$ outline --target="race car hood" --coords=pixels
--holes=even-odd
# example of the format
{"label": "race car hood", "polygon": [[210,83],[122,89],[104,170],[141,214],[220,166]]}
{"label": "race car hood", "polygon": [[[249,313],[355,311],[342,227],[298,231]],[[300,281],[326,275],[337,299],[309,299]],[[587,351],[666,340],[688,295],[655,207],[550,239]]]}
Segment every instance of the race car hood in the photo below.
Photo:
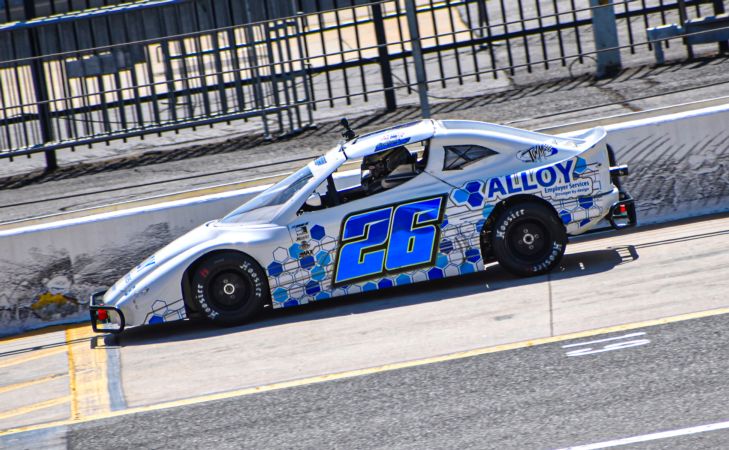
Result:
{"label": "race car hood", "polygon": [[216,221],[211,221],[190,231],[159,250],[129,271],[126,275],[119,279],[105,294],[103,300],[104,304],[112,304],[126,296],[148,276],[164,266],[175,265],[184,265],[185,268],[199,256],[206,252],[220,248],[234,246],[238,248],[269,237],[268,231],[279,226],[271,224],[246,224],[224,225]]}

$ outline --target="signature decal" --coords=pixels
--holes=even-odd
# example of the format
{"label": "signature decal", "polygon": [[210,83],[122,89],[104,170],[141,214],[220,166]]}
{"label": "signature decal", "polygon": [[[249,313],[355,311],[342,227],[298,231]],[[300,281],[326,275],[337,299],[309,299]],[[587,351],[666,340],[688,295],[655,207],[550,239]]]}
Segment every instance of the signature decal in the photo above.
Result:
{"label": "signature decal", "polygon": [[539,144],[517,153],[517,158],[524,162],[540,162],[558,153],[557,149],[548,144]]}

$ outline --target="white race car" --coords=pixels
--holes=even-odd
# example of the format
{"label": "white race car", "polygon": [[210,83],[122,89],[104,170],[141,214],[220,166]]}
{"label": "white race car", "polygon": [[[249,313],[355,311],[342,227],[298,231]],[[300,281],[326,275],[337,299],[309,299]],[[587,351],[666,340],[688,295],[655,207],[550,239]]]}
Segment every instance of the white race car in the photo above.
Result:
{"label": "white race car", "polygon": [[603,129],[598,127],[576,137],[553,136],[475,121],[423,120],[356,137],[344,119],[345,139],[340,145],[273,185],[221,219],[205,223],[156,252],[108,289],[91,296],[90,310],[93,330],[120,332],[126,327],[200,317],[223,323],[245,322],[266,306],[281,308],[362,292],[477,272],[493,260],[517,276],[541,275],[558,266],[569,237],[595,228],[603,219],[616,229],[636,224],[634,202],[620,187],[619,177],[627,174],[627,166],[617,166]]}

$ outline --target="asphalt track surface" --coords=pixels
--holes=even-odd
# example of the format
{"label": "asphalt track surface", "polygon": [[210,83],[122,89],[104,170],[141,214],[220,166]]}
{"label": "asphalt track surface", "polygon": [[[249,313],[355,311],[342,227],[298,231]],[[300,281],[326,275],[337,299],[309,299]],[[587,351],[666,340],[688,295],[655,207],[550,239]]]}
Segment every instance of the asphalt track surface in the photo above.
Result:
{"label": "asphalt track surface", "polygon": [[[72,427],[67,438],[70,448],[99,448],[110,445],[117,448],[289,448],[506,448],[523,449],[556,448],[607,441],[619,438],[724,421],[728,420],[729,318],[727,315],[600,336],[598,339],[621,338],[611,342],[637,346],[580,356],[568,356],[578,349],[604,350],[609,343],[579,345],[596,339],[590,338],[533,347],[325,383],[106,420]],[[658,448],[723,448],[729,441],[729,430],[651,443]]]}
{"label": "asphalt track surface", "polygon": [[[69,427],[60,435],[57,430],[45,430],[5,440],[5,444],[38,448],[31,439],[45,438],[47,444],[81,448],[462,448],[535,449],[558,448],[607,442],[618,439],[723,422],[729,418],[726,401],[729,397],[729,315],[722,315],[577,339],[369,375],[175,408],[101,420]],[[632,448],[712,449],[726,448],[729,432],[725,429],[640,442]]]}
{"label": "asphalt track surface", "polygon": [[[117,343],[93,337],[88,325],[0,340],[0,448],[208,448],[363,448],[560,448],[729,421],[727,322],[729,315],[727,264],[729,216],[724,215],[572,241],[560,268],[548,276],[518,280],[494,266],[478,274],[270,313],[251,324],[223,329],[196,322],[180,322],[128,330]],[[722,448],[729,438],[725,428],[637,444],[641,448]],[[621,339],[563,348],[568,345],[616,337]]]}

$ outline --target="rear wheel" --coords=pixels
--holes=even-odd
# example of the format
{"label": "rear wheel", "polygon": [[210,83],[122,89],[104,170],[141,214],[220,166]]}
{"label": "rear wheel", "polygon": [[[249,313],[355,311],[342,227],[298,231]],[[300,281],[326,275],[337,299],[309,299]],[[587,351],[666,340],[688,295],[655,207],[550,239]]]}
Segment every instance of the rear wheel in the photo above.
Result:
{"label": "rear wheel", "polygon": [[533,276],[549,272],[558,265],[564,253],[567,242],[567,238],[564,226],[560,220],[552,210],[546,206],[535,202],[524,202],[509,207],[502,212],[496,220],[491,235],[491,244],[493,252],[501,266],[508,271],[519,276]]}
{"label": "rear wheel", "polygon": [[262,309],[268,297],[268,291],[265,275],[257,263],[251,258],[246,255],[235,252],[222,252],[206,257],[201,263],[197,265],[192,275],[192,293],[194,303],[205,317],[214,321],[227,324],[241,323],[250,319]]}

